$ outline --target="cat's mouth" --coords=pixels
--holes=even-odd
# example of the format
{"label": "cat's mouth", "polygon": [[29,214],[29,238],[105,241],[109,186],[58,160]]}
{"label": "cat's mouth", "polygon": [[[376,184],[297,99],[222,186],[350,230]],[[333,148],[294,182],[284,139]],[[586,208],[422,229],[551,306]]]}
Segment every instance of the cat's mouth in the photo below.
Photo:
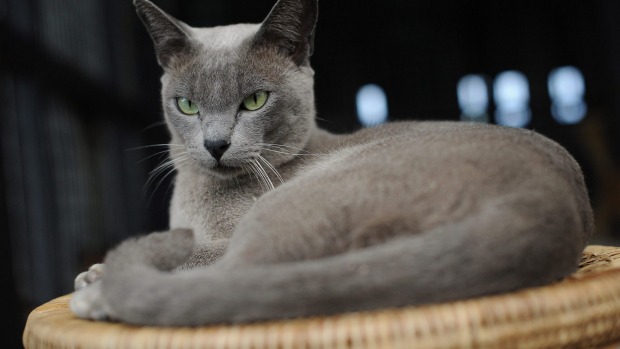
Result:
{"label": "cat's mouth", "polygon": [[223,164],[219,161],[216,165],[211,168],[211,170],[224,174],[233,174],[241,171],[243,170],[239,167],[231,166]]}

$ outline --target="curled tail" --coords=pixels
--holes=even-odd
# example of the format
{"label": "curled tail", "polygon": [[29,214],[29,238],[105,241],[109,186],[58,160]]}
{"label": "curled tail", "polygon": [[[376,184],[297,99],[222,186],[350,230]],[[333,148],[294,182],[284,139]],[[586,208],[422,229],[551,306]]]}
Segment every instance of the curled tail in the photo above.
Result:
{"label": "curled tail", "polygon": [[[107,269],[101,285],[102,298],[113,317],[124,322],[147,325],[199,325],[217,323],[244,322],[329,314],[448,301],[510,291],[521,288],[546,284],[562,278],[573,271],[583,248],[579,218],[568,219],[565,214],[538,220],[529,220],[498,207],[489,206],[480,213],[454,224],[447,224],[421,234],[397,237],[381,244],[321,259],[276,264],[247,266],[225,269],[216,266],[174,273],[164,271],[174,262],[180,264],[193,248],[188,232],[174,232],[164,236],[151,235],[124,243],[110,253],[106,260]],[[167,252],[166,268],[153,264],[152,255]],[[162,239],[173,243],[177,251],[171,249]],[[148,247],[149,253],[138,252],[141,247]]]}

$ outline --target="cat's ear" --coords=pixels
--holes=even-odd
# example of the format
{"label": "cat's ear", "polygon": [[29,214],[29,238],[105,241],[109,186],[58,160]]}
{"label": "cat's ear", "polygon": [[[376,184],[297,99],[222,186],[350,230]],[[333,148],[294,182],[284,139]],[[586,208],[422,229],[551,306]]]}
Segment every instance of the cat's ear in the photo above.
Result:
{"label": "cat's ear", "polygon": [[139,16],[146,28],[153,41],[158,62],[161,67],[165,69],[171,68],[174,64],[175,58],[180,58],[182,55],[190,53],[192,49],[192,40],[188,32],[189,26],[171,16],[147,0],[134,0],[134,5]]}
{"label": "cat's ear", "polygon": [[274,6],[269,14],[262,24],[255,41],[255,45],[270,45],[274,46],[287,55],[292,58],[295,63],[299,65],[309,65],[309,58],[313,52],[314,36],[316,23],[318,16],[318,0],[279,0]]}

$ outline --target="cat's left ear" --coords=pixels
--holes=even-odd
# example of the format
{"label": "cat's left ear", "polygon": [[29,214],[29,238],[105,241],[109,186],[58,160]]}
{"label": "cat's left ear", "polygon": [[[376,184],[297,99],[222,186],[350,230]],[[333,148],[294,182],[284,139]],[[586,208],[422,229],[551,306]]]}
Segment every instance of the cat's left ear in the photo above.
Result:
{"label": "cat's left ear", "polygon": [[274,6],[268,16],[263,22],[259,31],[256,36],[255,45],[269,45],[274,46],[287,55],[298,65],[309,65],[309,57],[313,54],[314,37],[315,29],[318,16],[318,0],[279,0]]}

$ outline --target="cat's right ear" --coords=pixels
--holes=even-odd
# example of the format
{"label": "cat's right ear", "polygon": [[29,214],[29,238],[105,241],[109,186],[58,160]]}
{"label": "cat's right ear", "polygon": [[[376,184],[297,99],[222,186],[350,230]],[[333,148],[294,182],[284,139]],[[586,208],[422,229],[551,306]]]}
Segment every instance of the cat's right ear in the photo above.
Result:
{"label": "cat's right ear", "polygon": [[190,27],[166,13],[151,2],[147,0],[134,0],[134,5],[139,16],[153,41],[158,62],[161,67],[165,69],[172,68],[176,59],[184,55],[191,53],[192,47],[192,39],[186,30]]}
{"label": "cat's right ear", "polygon": [[288,56],[298,65],[309,65],[309,59],[313,52],[314,36],[318,13],[318,0],[278,0],[267,17],[263,22],[256,38],[255,44],[259,46],[269,45],[277,48],[281,52]]}

